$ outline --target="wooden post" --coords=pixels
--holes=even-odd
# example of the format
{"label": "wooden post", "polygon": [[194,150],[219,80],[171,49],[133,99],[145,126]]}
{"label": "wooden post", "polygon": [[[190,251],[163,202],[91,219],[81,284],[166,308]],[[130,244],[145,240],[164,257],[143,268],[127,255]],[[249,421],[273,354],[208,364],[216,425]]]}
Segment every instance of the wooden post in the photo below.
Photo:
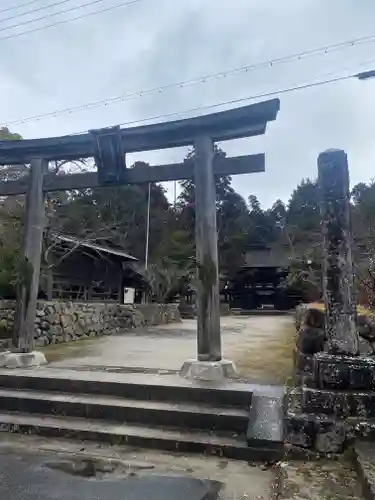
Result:
{"label": "wooden post", "polygon": [[198,361],[221,361],[221,346],[220,323],[218,264],[217,231],[216,222],[216,190],[213,166],[214,152],[214,147],[212,139],[206,136],[196,137],[195,144],[195,216],[197,271],[198,284],[197,297],[197,311]]}
{"label": "wooden post", "polygon": [[329,354],[335,354],[358,355],[358,336],[356,330],[356,307],[353,289],[353,273],[351,248],[349,176],[347,157],[345,152],[341,150],[329,150],[320,154],[318,160],[318,181],[320,196],[323,240],[323,276],[326,328],[329,344]]}
{"label": "wooden post", "polygon": [[48,162],[44,160],[33,160],[31,164],[28,189],[26,197],[26,212],[25,216],[26,220],[22,255],[31,266],[31,276],[29,282],[20,288],[17,300],[17,305],[13,341],[13,347],[22,352],[31,352],[34,347],[34,333],[39,283],[43,234],[45,223],[43,181],[43,176],[48,167]]}

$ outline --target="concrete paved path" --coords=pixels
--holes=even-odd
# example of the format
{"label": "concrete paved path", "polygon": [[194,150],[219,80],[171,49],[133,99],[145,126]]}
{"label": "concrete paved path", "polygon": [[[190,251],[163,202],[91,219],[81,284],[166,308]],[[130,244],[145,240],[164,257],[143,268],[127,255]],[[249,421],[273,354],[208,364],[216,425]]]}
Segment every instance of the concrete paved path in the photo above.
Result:
{"label": "concrete paved path", "polygon": [[[82,349],[72,357],[62,355],[62,359],[53,363],[52,366],[67,368],[111,367],[116,368],[126,367],[135,371],[140,370],[150,371],[155,370],[179,370],[185,360],[196,357],[196,320],[184,320],[183,323],[160,326],[97,339],[97,342],[82,343]],[[283,345],[286,331],[289,336],[293,329],[293,318],[289,316],[228,316],[221,319],[223,350],[224,357],[232,360],[238,364],[240,374],[251,377],[259,378],[247,361],[248,357],[262,359],[262,352],[273,351],[276,344]]]}
{"label": "concrete paved path", "polygon": [[121,499],[132,500],[142,500],[146,499],[161,500],[202,500],[207,498],[215,500],[221,487],[220,483],[207,480],[202,480],[191,477],[173,477],[165,475],[148,475],[138,476],[123,470],[123,477],[112,477],[105,480],[101,478],[107,470],[111,471],[111,464],[97,464],[90,460],[73,462],[65,461],[61,462],[52,457],[50,462],[46,462],[44,457],[39,454],[35,453],[31,455],[20,455],[14,454],[0,455],[0,499],[5,500],[117,500]]}
{"label": "concrete paved path", "polygon": [[184,455],[156,450],[147,450],[115,445],[111,446],[89,442],[47,439],[35,436],[23,436],[0,433],[0,500],[179,500],[232,500],[236,499],[259,500],[269,500],[271,496],[271,487],[274,476],[272,468],[238,461],[229,461],[219,457],[192,455]]}

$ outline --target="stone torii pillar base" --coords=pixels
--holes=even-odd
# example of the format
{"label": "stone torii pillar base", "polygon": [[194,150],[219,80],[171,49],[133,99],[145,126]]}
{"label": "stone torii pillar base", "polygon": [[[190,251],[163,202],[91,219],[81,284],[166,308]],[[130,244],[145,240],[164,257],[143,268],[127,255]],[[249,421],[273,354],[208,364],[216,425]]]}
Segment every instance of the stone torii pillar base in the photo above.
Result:
{"label": "stone torii pillar base", "polygon": [[180,371],[180,376],[191,380],[221,383],[228,379],[234,379],[237,375],[236,369],[233,362],[228,360],[210,361],[188,360],[183,365]]}
{"label": "stone torii pillar base", "polygon": [[17,368],[22,368],[39,367],[48,364],[45,355],[41,352],[37,351],[33,351],[28,353],[7,351],[0,354],[0,368],[8,368],[12,369]]}

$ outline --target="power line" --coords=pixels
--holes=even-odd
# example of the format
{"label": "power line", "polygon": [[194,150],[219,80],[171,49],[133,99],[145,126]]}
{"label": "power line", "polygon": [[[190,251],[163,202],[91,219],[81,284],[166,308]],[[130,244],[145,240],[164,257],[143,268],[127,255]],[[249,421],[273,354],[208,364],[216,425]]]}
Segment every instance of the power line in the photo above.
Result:
{"label": "power line", "polygon": [[21,4],[5,8],[5,9],[0,10],[0,13],[8,12],[9,11],[18,9],[24,7],[29,6],[29,5],[37,3],[40,0],[31,0],[31,1]]}
{"label": "power line", "polygon": [[[123,126],[141,124],[145,122],[158,120],[166,118],[177,117],[182,119],[187,118],[186,114],[195,113],[203,110],[207,110],[230,105],[242,103],[257,99],[276,96],[292,92],[335,83],[353,78],[359,78],[368,72],[363,73],[356,73],[317,81],[290,87],[280,89],[273,91],[255,94],[251,96],[225,101],[209,105],[192,108],[186,110],[162,114],[137,120],[133,120],[115,124],[118,126]],[[81,132],[70,134],[71,135],[79,135],[89,132],[86,130]]]}
{"label": "power line", "polygon": [[[174,116],[184,117],[180,115],[183,115],[203,110],[211,109],[228,105],[237,104],[256,99],[275,96],[295,91],[302,90],[338,82],[353,78],[358,78],[360,74],[351,74],[347,75],[319,81],[303,84],[297,86],[284,88],[279,90],[256,94],[251,96],[225,101],[211,105],[201,106],[187,110],[160,115],[138,120],[134,120],[118,124],[116,124],[121,126],[142,123],[147,121],[156,120],[163,118],[168,118]],[[86,133],[86,131],[80,133]]]}
{"label": "power line", "polygon": [[[48,9],[49,8],[72,1],[73,0],[60,0],[60,1],[34,9],[21,13],[13,15],[12,16],[0,19],[0,22],[8,21],[17,18],[22,17],[29,14],[33,14],[36,12]],[[4,11],[0,11],[0,13],[2,12]]]}
{"label": "power line", "polygon": [[77,20],[88,17],[94,15],[99,14],[113,10],[122,7],[126,6],[143,1],[144,0],[131,0],[126,2],[125,2],[106,8],[96,11],[83,14],[72,18],[59,21],[55,23],[37,28],[32,29],[18,33],[12,34],[8,36],[4,37],[0,37],[0,41],[6,40],[22,36],[23,35],[34,33],[40,31],[57,26]]}
{"label": "power line", "polygon": [[[36,18],[29,20],[16,24],[2,28],[0,28],[0,32],[20,27],[29,24],[60,15],[66,13],[81,9],[104,1],[106,0],[92,0],[89,2],[85,3],[78,6],[74,6],[57,12],[52,13]],[[65,0],[57,3],[65,3],[69,0]]]}
{"label": "power line", "polygon": [[[357,42],[367,40],[375,41],[375,35],[326,46],[277,58],[235,68],[224,71],[208,74],[192,79],[176,82],[163,86],[148,89],[133,93],[124,94],[110,98],[83,104],[75,107],[65,108],[42,114],[32,116],[7,122],[4,126],[27,123],[59,116],[65,114],[70,114],[90,109],[109,105],[124,101],[143,97],[157,93],[161,93],[174,88],[183,88],[192,85],[230,76],[241,73],[245,73],[259,69],[268,67],[272,67],[276,65],[317,55],[321,53],[326,54],[333,51],[354,46]],[[365,64],[372,64],[372,61]]]}
{"label": "power line", "polygon": [[[256,99],[280,95],[291,92],[315,87],[338,82],[352,78],[357,77],[357,74],[348,75],[314,82],[291,87],[284,88],[279,90],[256,94],[251,96],[225,101],[219,103],[203,106],[201,106],[187,110],[165,114],[155,116],[138,120],[134,120],[116,124],[121,126],[141,123],[152,120],[158,120],[162,118],[166,118],[188,114],[194,112],[240,103]],[[81,133],[86,133],[86,131]]]}

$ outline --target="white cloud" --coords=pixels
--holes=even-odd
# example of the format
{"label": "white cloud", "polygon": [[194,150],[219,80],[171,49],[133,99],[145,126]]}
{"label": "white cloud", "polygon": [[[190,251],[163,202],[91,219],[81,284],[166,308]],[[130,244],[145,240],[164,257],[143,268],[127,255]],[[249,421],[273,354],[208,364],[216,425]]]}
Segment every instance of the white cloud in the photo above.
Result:
{"label": "white cloud", "polygon": [[[375,34],[375,5],[369,0],[282,0],[144,0],[130,6],[17,38],[1,41],[8,32],[0,32],[0,104],[2,122],[166,84],[367,35]],[[316,158],[320,151],[329,147],[339,147],[348,151],[352,182],[373,178],[372,164],[375,160],[374,134],[375,80],[364,83],[349,80],[337,84],[281,95],[281,112],[276,122],[269,125],[266,137],[223,144],[224,148],[232,155],[264,150],[267,155],[267,172],[234,179],[234,185],[242,195],[256,194],[265,205],[270,205],[278,196],[286,200],[301,178],[316,175]],[[300,84],[317,79],[367,67],[359,65],[374,59],[374,41],[332,54],[317,56],[209,82],[87,111],[15,126],[14,130],[28,137],[66,134],[79,131],[207,105]],[[144,159],[154,162],[182,160],[182,151],[146,153]],[[88,12],[119,3],[115,0],[109,0],[85,10]],[[3,0],[2,9],[15,4],[13,0]],[[72,0],[68,6],[82,4],[81,0]],[[59,20],[52,17],[39,25]],[[49,4],[51,0],[41,0],[38,5]]]}

